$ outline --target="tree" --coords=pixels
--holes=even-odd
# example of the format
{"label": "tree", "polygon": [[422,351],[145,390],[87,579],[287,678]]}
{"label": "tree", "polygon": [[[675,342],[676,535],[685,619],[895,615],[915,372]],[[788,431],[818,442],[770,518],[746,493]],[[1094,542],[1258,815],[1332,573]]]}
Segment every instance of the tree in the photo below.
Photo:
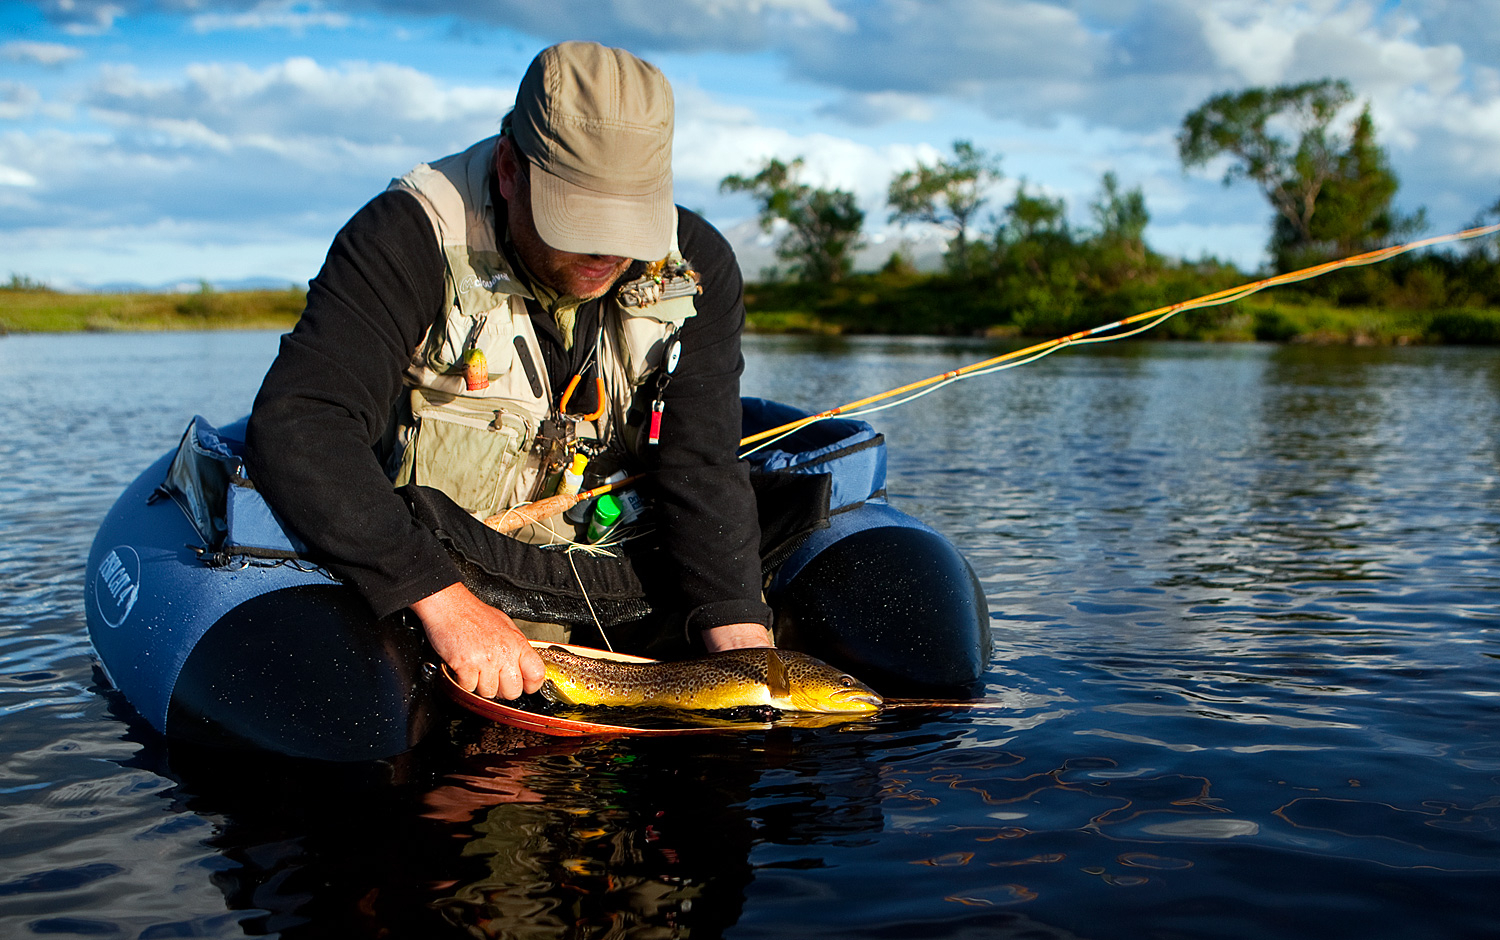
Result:
{"label": "tree", "polygon": [[1104,243],[1122,249],[1125,254],[1140,259],[1145,257],[1144,231],[1150,219],[1142,190],[1138,187],[1127,192],[1120,192],[1118,179],[1112,170],[1102,176],[1100,196],[1090,206],[1098,227],[1098,237]]}
{"label": "tree", "polygon": [[1036,241],[1054,241],[1071,242],[1071,236],[1066,219],[1066,207],[1064,199],[1050,199],[1043,195],[1034,196],[1026,192],[1026,181],[1022,179],[1012,202],[1006,207],[1004,219],[996,233],[997,242],[1001,244],[1017,244]]}
{"label": "tree", "polygon": [[1066,205],[1063,199],[1028,193],[1024,178],[1010,203],[1004,209],[996,229],[992,274],[996,291],[1004,308],[1009,311],[1012,322],[1026,335],[1043,335],[1068,330],[1082,313],[1084,262],[1067,221]]}
{"label": "tree", "polygon": [[889,184],[888,201],[893,208],[889,221],[898,222],[919,221],[935,224],[953,231],[947,256],[950,269],[965,274],[970,266],[968,235],[971,219],[985,200],[982,194],[986,188],[1001,178],[998,157],[993,157],[966,140],[957,140],[952,144],[954,156],[952,161],[940,160],[933,167],[920,162],[915,169],[902,172]]}
{"label": "tree", "polygon": [[731,175],[721,180],[720,191],[749,193],[760,202],[759,221],[763,230],[773,232],[779,219],[788,227],[777,246],[777,256],[792,263],[793,269],[802,280],[837,282],[852,270],[853,255],[863,244],[861,236],[864,214],[858,207],[854,195],[846,191],[815,188],[796,180],[804,161],[799,157],[788,164],[772,157],[754,176]]}
{"label": "tree", "polygon": [[[1245,177],[1260,185],[1288,234],[1287,243],[1310,246],[1315,240],[1312,222],[1322,188],[1339,170],[1342,147],[1330,127],[1340,111],[1355,99],[1348,82],[1327,79],[1295,85],[1261,88],[1215,95],[1186,117],[1177,139],[1184,169],[1201,166],[1224,154],[1235,158],[1224,175],[1225,186]],[[1274,133],[1273,125],[1289,126],[1295,134],[1295,143]]]}
{"label": "tree", "polygon": [[1279,267],[1288,270],[1328,258],[1346,256],[1390,244],[1425,228],[1425,210],[1407,216],[1396,211],[1391,204],[1400,185],[1382,149],[1376,144],[1374,124],[1367,106],[1353,124],[1348,148],[1339,156],[1334,171],[1324,183],[1305,240],[1283,220],[1278,218],[1271,245]]}
{"label": "tree", "polygon": [[1150,219],[1143,192],[1139,187],[1122,192],[1115,172],[1109,171],[1102,176],[1100,192],[1090,207],[1097,227],[1088,244],[1093,278],[1102,290],[1114,290],[1147,274],[1154,264],[1154,259],[1145,242],[1144,231]]}
{"label": "tree", "polygon": [[0,283],[0,291],[19,292],[42,292],[53,293],[54,291],[43,282],[35,280],[28,276],[12,273],[8,283]]}

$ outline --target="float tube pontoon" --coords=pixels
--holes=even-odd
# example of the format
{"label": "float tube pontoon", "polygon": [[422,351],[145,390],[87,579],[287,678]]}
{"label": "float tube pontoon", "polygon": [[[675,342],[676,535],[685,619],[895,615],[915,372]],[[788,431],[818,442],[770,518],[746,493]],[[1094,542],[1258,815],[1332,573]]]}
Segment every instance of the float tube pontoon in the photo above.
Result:
{"label": "float tube pontoon", "polygon": [[[246,478],[242,460],[245,420],[218,429],[195,417],[177,448],[158,459],[126,489],[100,526],[86,568],[85,602],[89,634],[108,678],[152,727],[170,737],[327,760],[367,760],[393,756],[414,746],[433,725],[445,702],[429,664],[434,658],[414,617],[401,613],[377,622],[359,595],[317,563],[279,521]],[[987,604],[971,567],[945,537],[886,503],[884,439],[865,422],[839,419],[814,423],[750,457],[764,536],[761,545],[778,645],[809,653],[852,672],[884,694],[967,697],[976,691],[990,656]],[[586,625],[599,621],[616,638],[651,620],[654,587],[639,554],[613,559],[543,550],[494,534],[432,489],[406,488],[415,516],[439,534],[476,594],[518,618]],[[785,405],[749,397],[743,401],[745,433],[776,427],[806,414]],[[580,568],[592,586],[587,601],[577,589]]]}

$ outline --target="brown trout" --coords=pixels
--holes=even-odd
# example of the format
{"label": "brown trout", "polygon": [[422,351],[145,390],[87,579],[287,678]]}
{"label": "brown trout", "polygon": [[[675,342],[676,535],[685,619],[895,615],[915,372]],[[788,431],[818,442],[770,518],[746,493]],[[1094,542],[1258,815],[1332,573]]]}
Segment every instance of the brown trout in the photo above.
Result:
{"label": "brown trout", "polygon": [[786,650],[763,648],[730,650],[687,661],[635,663],[580,656],[555,645],[537,649],[547,668],[543,694],[553,701],[578,705],[657,707],[694,710],[728,709],[743,706],[769,706],[784,711],[822,713],[872,713],[883,704],[880,695],[856,679],[808,655]]}

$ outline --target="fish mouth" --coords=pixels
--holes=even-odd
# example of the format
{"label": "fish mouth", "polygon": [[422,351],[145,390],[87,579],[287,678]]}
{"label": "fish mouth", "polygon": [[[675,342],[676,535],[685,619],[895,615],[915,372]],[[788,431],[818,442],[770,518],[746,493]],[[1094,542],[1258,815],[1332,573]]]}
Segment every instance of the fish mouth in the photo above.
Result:
{"label": "fish mouth", "polygon": [[840,689],[829,696],[829,710],[839,712],[868,712],[878,710],[883,704],[883,698],[873,691],[858,689]]}

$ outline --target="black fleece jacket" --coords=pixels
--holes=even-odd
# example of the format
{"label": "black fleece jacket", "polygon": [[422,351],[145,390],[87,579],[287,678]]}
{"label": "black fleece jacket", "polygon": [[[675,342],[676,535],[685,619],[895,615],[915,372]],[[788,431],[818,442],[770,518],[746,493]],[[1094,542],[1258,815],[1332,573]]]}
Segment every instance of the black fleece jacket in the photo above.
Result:
{"label": "black fleece jacket", "polygon": [[[432,533],[416,523],[385,475],[376,451],[403,387],[402,375],[414,351],[446,306],[443,258],[432,226],[416,198],[407,193],[388,190],[363,207],[336,237],[319,275],[311,282],[305,311],[293,331],[285,336],[255,402],[247,434],[247,469],[267,500],[332,570],[360,590],[377,616],[385,616],[460,580],[457,569]],[[650,457],[666,564],[673,565],[688,628],[700,629],[738,622],[771,622],[760,593],[759,530],[746,467],[735,458],[740,431],[739,377],[742,371],[743,286],[735,257],[723,236],[699,216],[679,209],[679,247],[703,278],[696,314],[681,329],[682,359],[665,393],[661,442]],[[557,401],[589,343],[580,342],[566,352],[556,322],[533,301],[528,305]],[[591,301],[579,312],[575,336],[588,338],[597,327],[601,301]],[[638,263],[621,280],[639,277]]]}

